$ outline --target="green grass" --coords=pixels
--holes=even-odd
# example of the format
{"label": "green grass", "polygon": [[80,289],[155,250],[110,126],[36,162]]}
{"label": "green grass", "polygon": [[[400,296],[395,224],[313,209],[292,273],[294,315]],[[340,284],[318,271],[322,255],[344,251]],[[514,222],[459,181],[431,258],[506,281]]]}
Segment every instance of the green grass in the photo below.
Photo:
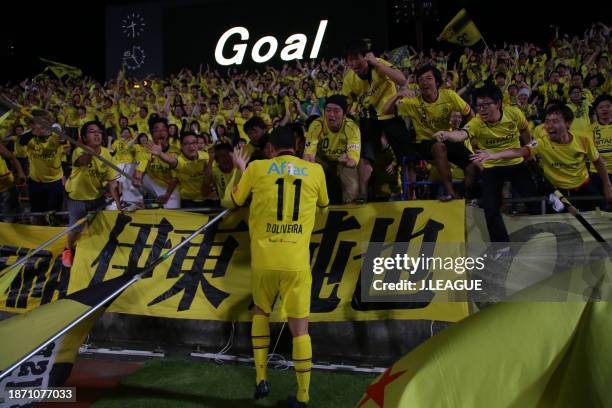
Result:
{"label": "green grass", "polygon": [[[252,399],[255,379],[255,371],[253,367],[227,364],[221,366],[211,362],[199,362],[180,360],[152,360],[144,364],[141,368],[123,379],[120,386],[115,393],[94,403],[93,408],[117,408],[144,407],[148,408],[167,407],[203,407],[214,408],[237,407],[282,407],[287,396],[295,393],[295,375],[292,368],[284,371],[269,369],[268,374],[271,385],[271,392],[269,396],[255,403]],[[311,376],[310,397],[310,407],[322,408],[331,407],[335,408],[354,407],[376,375],[359,373],[342,373],[322,371],[313,371]]]}

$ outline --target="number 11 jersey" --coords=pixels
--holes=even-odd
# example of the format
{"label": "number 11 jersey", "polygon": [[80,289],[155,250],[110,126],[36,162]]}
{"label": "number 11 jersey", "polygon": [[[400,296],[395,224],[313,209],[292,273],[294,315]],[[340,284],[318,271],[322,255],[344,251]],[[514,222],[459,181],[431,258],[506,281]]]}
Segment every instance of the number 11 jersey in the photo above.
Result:
{"label": "number 11 jersey", "polygon": [[253,268],[277,270],[303,270],[310,267],[310,239],[314,224],[317,207],[326,207],[329,203],[324,172],[319,164],[306,161],[291,155],[281,155],[269,160],[257,160],[250,163],[231,195],[234,204],[238,206],[244,205],[251,192],[253,196],[250,207],[249,224],[251,243],[251,264]]}

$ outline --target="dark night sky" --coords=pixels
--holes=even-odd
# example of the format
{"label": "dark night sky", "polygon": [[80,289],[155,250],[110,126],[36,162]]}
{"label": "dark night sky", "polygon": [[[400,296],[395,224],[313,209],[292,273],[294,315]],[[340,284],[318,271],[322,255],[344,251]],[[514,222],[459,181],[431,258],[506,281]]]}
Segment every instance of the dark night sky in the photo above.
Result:
{"label": "dark night sky", "polygon": [[[78,6],[73,3],[58,6],[58,2],[38,4],[22,1],[12,5],[10,10],[5,9],[1,26],[0,61],[3,67],[0,83],[35,75],[44,68],[38,61],[39,56],[78,66],[88,75],[104,79],[105,32],[105,7],[109,4],[120,4],[126,2],[114,1],[102,1],[82,3]],[[554,24],[561,26],[562,32],[581,32],[596,17],[605,23],[611,24],[610,13],[603,3],[589,0],[581,2],[581,7],[565,7],[556,2],[543,2],[520,0],[498,3],[469,0],[434,0],[438,10],[438,18],[424,24],[425,44],[450,49],[447,45],[435,44],[435,38],[443,27],[462,6],[466,8],[491,46],[506,39],[524,41],[529,39],[546,44],[553,32],[549,25]],[[414,25],[395,27],[390,20],[391,46],[414,42]],[[14,48],[10,56],[9,48],[12,44]],[[538,10],[530,9],[537,4]]]}

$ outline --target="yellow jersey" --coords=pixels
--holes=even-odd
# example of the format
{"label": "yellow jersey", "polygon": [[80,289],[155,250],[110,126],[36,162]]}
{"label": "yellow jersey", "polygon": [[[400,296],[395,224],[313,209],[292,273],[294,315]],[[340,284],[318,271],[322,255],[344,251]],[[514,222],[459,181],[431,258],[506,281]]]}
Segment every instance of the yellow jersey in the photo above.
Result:
{"label": "yellow jersey", "polygon": [[[137,170],[147,174],[153,181],[162,186],[167,186],[175,177],[174,171],[169,164],[160,159],[158,156],[151,155],[146,149],[139,149],[137,156],[138,163]],[[177,158],[179,154],[171,147],[165,152],[168,154]]]}
{"label": "yellow jersey", "polygon": [[[148,117],[143,118],[139,115],[138,114],[134,120],[134,125],[136,125],[138,130],[138,133],[149,133]],[[180,125],[179,128],[180,130]]]}
{"label": "yellow jersey", "polygon": [[360,128],[355,122],[347,118],[344,121],[339,131],[334,133],[328,127],[325,119],[319,118],[312,122],[306,135],[306,141],[304,154],[310,154],[316,156],[318,150],[326,160],[337,161],[341,155],[346,153],[348,157],[357,163],[359,162],[361,146],[360,144],[361,140]]}
{"label": "yellow jersey", "polygon": [[[494,123],[484,122],[479,115],[471,119],[463,128],[471,138],[475,139],[480,147],[493,152],[497,152],[512,148],[520,148],[520,132],[528,128],[528,123],[523,113],[519,108],[512,106],[507,106],[502,109],[501,119]],[[492,160],[483,162],[484,168],[489,168],[499,166],[508,166],[518,164],[524,160],[521,156],[520,158]]]}
{"label": "yellow jersey", "polygon": [[235,183],[237,183],[240,178],[241,174],[240,170],[234,167],[229,173],[223,173],[215,161],[212,168],[212,174],[213,182],[220,200],[226,195],[226,191],[229,187],[231,189]]}
{"label": "yellow jersey", "polygon": [[272,121],[271,116],[267,113],[262,111],[253,115],[253,116],[257,116],[261,118],[268,126],[272,126]]}
{"label": "yellow jersey", "polygon": [[291,155],[283,155],[270,159],[257,161],[250,163],[237,185],[231,193],[231,198],[236,206],[244,205],[252,192],[249,220],[249,232],[251,240],[251,264],[253,268],[298,271],[310,268],[310,238],[314,226],[316,207],[326,207],[329,203],[324,173],[321,165],[303,160]]}
{"label": "yellow jersey", "polygon": [[[104,192],[105,184],[109,181],[115,180],[119,177],[118,173],[113,169],[94,157],[87,166],[77,166],[75,163],[84,152],[83,148],[77,147],[73,153],[72,158],[72,170],[65,187],[69,197],[74,200],[94,200],[102,196]],[[101,147],[100,156],[112,162],[112,158],[107,148]]]}
{"label": "yellow jersey", "polygon": [[532,154],[540,156],[543,170],[546,177],[554,186],[564,189],[574,189],[579,187],[589,180],[589,175],[585,161],[585,156],[592,162],[598,158],[599,154],[590,135],[577,133],[569,133],[572,137],[571,141],[566,144],[560,144],[551,140],[543,126],[538,126],[535,130],[535,137],[536,141],[535,145],[527,146]]}
{"label": "yellow jersey", "polygon": [[133,140],[126,140],[121,138],[114,141],[111,146],[114,152],[113,161],[114,163],[118,164],[133,163],[135,160],[135,149],[133,143],[132,145]]}
{"label": "yellow jersey", "polygon": [[547,83],[539,86],[538,89],[540,93],[544,96],[544,106],[548,105],[549,101],[556,100],[565,100],[564,91],[565,93],[562,83],[555,84],[547,82]]}
{"label": "yellow jersey", "polygon": [[[116,107],[112,107],[108,109],[101,109],[100,113],[98,114],[98,118],[100,122],[104,124],[104,128],[114,128],[118,127],[118,124],[120,115]],[[121,129],[115,129],[120,134]]]}
{"label": "yellow jersey", "polygon": [[[383,120],[393,118],[393,114],[387,115],[383,115],[382,111],[385,103],[389,98],[396,94],[396,87],[394,82],[384,74],[373,68],[369,67],[368,78],[363,79],[356,74],[354,70],[349,70],[343,78],[342,93],[348,97],[354,102],[357,102],[360,109],[370,110],[370,108],[375,110],[378,119]],[[379,62],[387,66],[394,67],[391,63],[377,57]]]}
{"label": "yellow jersey", "polygon": [[416,134],[416,141],[433,140],[433,134],[440,131],[449,129],[451,113],[455,111],[460,112],[464,116],[468,115],[471,111],[470,107],[456,92],[446,89],[439,89],[437,101],[430,103],[426,102],[420,94],[412,98],[403,98],[399,101],[398,112],[399,115],[410,117]]}
{"label": "yellow jersey", "polygon": [[9,142],[13,142],[13,153],[16,157],[20,159],[24,159],[27,158],[27,147],[23,145],[22,146],[19,142],[20,135],[15,135],[17,136],[11,136],[9,140]]}
{"label": "yellow jersey", "polygon": [[[53,134],[48,137],[33,137],[25,144],[27,151],[29,166],[29,177],[36,182],[44,183],[53,182],[61,179],[64,175],[63,170],[61,165],[64,154],[64,146],[57,135]],[[19,144],[25,138],[21,135]]]}
{"label": "yellow jersey", "polygon": [[234,121],[235,123],[239,133],[239,137],[243,139],[248,141],[250,139],[249,138],[247,134],[244,130],[244,125],[248,119],[243,118],[241,115],[238,115],[234,117]]}
{"label": "yellow jersey", "polygon": [[203,151],[198,151],[198,157],[195,159],[189,159],[182,154],[177,157],[177,166],[175,169],[175,174],[179,181],[179,190],[181,199],[196,201],[204,201],[206,197],[204,197],[202,189],[205,180],[204,171],[209,159],[208,153]]}
{"label": "yellow jersey", "polygon": [[[603,160],[609,174],[612,174],[612,124],[603,125],[597,122],[596,122],[591,125],[589,130],[592,135],[593,141]],[[593,165],[590,168],[591,172],[597,172]]]}
{"label": "yellow jersey", "polygon": [[567,106],[573,111],[574,117],[570,129],[571,132],[578,132],[582,133],[590,131],[591,124],[591,120],[589,114],[589,110],[590,104],[587,100],[583,99],[579,105],[577,105],[571,102],[567,103]]}

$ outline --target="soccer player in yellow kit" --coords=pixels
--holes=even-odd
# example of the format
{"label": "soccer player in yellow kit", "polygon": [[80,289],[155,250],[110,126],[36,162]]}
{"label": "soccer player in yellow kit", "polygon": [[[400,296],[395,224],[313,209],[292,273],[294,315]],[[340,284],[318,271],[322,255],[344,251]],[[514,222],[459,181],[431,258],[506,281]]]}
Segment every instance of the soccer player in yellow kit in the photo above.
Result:
{"label": "soccer player in yellow kit", "polygon": [[249,230],[251,241],[251,259],[253,298],[255,306],[252,327],[252,338],[256,370],[256,382],[255,399],[262,398],[270,392],[266,371],[270,332],[269,327],[269,317],[275,298],[279,293],[293,339],[293,358],[298,387],[297,395],[289,397],[289,405],[295,407],[305,407],[309,400],[309,389],[312,352],[310,338],[308,334],[308,318],[310,310],[311,279],[309,246],[317,207],[327,207],[329,202],[323,170],[320,165],[303,160],[295,156],[295,142],[292,130],[288,127],[279,127],[271,133],[269,140],[272,147],[272,159],[254,161],[249,164],[237,185],[230,194],[235,205],[243,206],[252,193],[249,221]]}

